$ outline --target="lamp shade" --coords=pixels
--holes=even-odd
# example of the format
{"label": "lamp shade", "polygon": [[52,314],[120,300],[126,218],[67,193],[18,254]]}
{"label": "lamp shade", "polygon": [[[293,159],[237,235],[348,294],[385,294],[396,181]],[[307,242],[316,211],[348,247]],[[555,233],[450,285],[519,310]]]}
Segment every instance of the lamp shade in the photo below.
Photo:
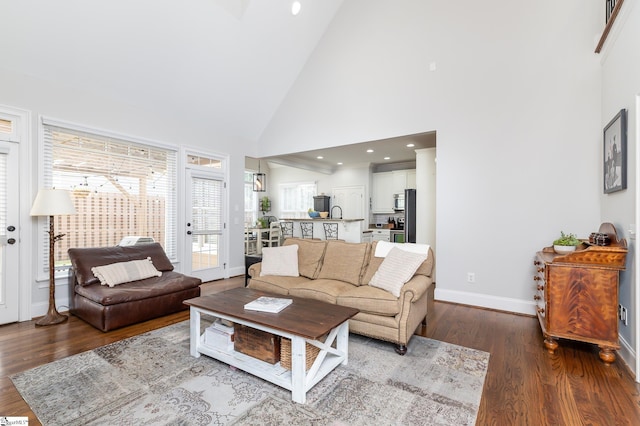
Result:
{"label": "lamp shade", "polygon": [[60,189],[40,189],[33,203],[30,213],[31,216],[52,216],[76,214],[76,210],[70,195],[69,191]]}

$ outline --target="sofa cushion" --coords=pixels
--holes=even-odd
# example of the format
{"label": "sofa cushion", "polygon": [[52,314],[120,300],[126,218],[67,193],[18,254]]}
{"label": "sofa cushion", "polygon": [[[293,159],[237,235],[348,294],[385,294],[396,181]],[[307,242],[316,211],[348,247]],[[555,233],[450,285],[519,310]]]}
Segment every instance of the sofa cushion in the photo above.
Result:
{"label": "sofa cushion", "polygon": [[266,247],[262,249],[262,262],[260,275],[286,276],[299,277],[298,262],[298,245],[294,244],[280,247]]}
{"label": "sofa cushion", "polygon": [[123,246],[84,248],[70,248],[68,252],[77,282],[80,286],[90,285],[100,283],[91,270],[94,267],[120,262],[144,259],[151,257],[153,264],[158,271],[164,272],[173,270],[173,266],[162,247],[159,243],[138,245],[121,247]]}
{"label": "sofa cushion", "polygon": [[315,280],[309,280],[289,289],[289,294],[293,296],[317,300],[333,304],[336,304],[337,297],[355,286],[340,280],[322,279],[319,278]]}
{"label": "sofa cushion", "polygon": [[149,256],[145,259],[122,262],[94,267],[91,269],[93,274],[97,277],[102,285],[106,285],[110,287],[124,283],[140,280],[156,276],[159,277],[163,274],[155,268]]}
{"label": "sofa cushion", "polygon": [[328,241],[323,263],[318,278],[327,279],[332,279],[344,281],[354,285],[360,285],[360,281],[369,252],[370,243],[351,243],[340,241]]}
{"label": "sofa cushion", "polygon": [[294,245],[298,245],[298,269],[301,276],[312,279],[317,278],[325,251],[326,247],[326,241],[322,240],[309,240],[294,238],[287,238],[282,246]]}
{"label": "sofa cushion", "polygon": [[199,287],[201,283],[200,278],[190,277],[176,272],[171,271],[163,273],[162,277],[153,277],[132,282],[125,283],[113,288],[96,284],[85,286],[75,285],[75,293],[84,297],[100,305],[107,306],[142,300],[155,297],[167,295],[191,288]]}
{"label": "sofa cushion", "polygon": [[[247,287],[254,289],[277,294],[288,295],[290,289],[308,281],[309,279],[301,276],[293,277],[268,275],[263,276],[257,275],[259,276],[252,276]],[[256,269],[260,264],[256,264],[251,266]]]}
{"label": "sofa cushion", "polygon": [[[367,285],[371,280],[378,269],[384,260],[384,257],[376,257],[375,254],[378,242],[380,241],[374,241],[371,245],[370,253],[365,271],[361,280],[361,285]],[[429,246],[427,259],[419,266],[414,275],[420,275],[431,276],[433,266],[434,258],[432,249]],[[401,246],[398,242],[397,244]]]}
{"label": "sofa cushion", "polygon": [[362,312],[378,315],[389,316],[394,316],[400,312],[400,306],[399,299],[387,291],[377,288],[369,286],[357,286],[349,289],[340,294],[337,298],[337,304],[358,309]]}
{"label": "sofa cushion", "polygon": [[402,250],[394,246],[389,252],[369,283],[370,286],[381,288],[388,291],[395,296],[399,297],[402,286],[412,278],[418,268],[427,259],[427,254],[415,253]]}

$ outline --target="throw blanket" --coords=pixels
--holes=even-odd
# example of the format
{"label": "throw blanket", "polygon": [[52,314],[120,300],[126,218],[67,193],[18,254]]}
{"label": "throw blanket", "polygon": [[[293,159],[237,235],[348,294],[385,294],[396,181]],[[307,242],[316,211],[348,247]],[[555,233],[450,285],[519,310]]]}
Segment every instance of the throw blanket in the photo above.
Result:
{"label": "throw blanket", "polygon": [[427,244],[405,243],[394,243],[383,241],[378,241],[374,255],[376,257],[386,257],[390,250],[394,247],[396,247],[402,250],[409,252],[428,255],[429,247],[431,247]]}

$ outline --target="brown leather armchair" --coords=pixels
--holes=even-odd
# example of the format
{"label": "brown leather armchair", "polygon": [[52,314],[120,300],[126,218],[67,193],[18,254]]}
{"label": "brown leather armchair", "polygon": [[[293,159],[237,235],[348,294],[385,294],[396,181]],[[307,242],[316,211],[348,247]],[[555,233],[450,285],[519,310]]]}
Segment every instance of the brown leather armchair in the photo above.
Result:
{"label": "brown leather armchair", "polygon": [[[183,310],[188,308],[183,301],[200,295],[201,280],[173,271],[173,266],[159,243],[120,247],[122,246],[91,248],[72,248],[68,250],[72,265],[70,284],[69,311],[93,326],[105,332],[111,330]],[[143,279],[118,285],[112,288],[101,284],[91,271],[93,267],[134,260],[146,259],[150,257],[156,269],[162,272],[162,276]]]}

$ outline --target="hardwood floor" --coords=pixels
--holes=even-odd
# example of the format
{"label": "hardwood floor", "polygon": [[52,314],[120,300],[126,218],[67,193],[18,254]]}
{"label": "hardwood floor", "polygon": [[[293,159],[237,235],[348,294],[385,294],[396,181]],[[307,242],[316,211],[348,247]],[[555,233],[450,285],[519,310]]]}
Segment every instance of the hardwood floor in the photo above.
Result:
{"label": "hardwood floor", "polygon": [[[440,302],[436,302],[435,311],[426,327],[419,329],[418,334],[438,340],[486,351],[491,355],[477,421],[477,425],[640,425],[640,386],[636,384],[626,366],[619,360],[609,366],[599,360],[596,346],[562,340],[556,354],[550,354],[543,348],[541,332],[536,318]],[[106,333],[97,330],[72,315],[66,323],[55,326],[36,328],[33,321],[0,326],[0,416],[29,416],[30,426],[40,424],[8,378],[11,375],[62,358],[177,322],[188,319],[188,310],[179,313]],[[203,284],[203,294],[208,294],[245,284],[243,276],[230,279]]]}

